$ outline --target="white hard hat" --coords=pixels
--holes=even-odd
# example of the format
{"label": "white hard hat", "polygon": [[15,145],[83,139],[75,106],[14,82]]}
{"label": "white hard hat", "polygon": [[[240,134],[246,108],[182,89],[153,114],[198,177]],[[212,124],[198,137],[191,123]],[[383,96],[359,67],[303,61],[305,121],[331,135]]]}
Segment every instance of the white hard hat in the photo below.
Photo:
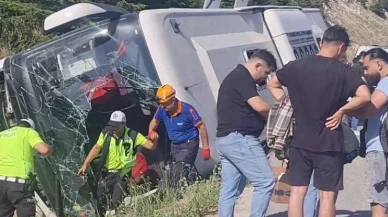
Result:
{"label": "white hard hat", "polygon": [[23,121],[29,123],[30,126],[34,129],[35,129],[35,124],[33,120],[29,118],[25,118],[27,119],[22,119],[19,121]]}

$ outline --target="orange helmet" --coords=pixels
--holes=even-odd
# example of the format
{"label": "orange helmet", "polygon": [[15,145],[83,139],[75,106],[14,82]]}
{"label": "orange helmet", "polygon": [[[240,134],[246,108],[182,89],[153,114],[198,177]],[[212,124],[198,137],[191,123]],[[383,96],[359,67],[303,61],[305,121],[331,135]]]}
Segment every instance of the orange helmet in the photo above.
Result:
{"label": "orange helmet", "polygon": [[160,103],[164,103],[171,99],[175,97],[176,92],[174,88],[171,85],[167,84],[162,86],[157,90],[156,96]]}

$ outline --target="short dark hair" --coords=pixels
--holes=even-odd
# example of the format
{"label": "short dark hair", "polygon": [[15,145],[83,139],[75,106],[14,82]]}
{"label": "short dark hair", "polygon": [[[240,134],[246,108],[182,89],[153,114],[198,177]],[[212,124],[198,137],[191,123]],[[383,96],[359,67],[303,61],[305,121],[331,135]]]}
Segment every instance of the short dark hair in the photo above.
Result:
{"label": "short dark hair", "polygon": [[364,54],[364,57],[369,56],[370,56],[370,60],[379,59],[383,61],[388,64],[388,54],[384,49],[380,48],[373,48],[369,50]]}
{"label": "short dark hair", "polygon": [[360,55],[358,55],[353,59],[353,63],[359,62],[358,61],[362,58],[363,58],[366,52],[367,51],[362,51],[358,54]]}
{"label": "short dark hair", "polygon": [[277,69],[277,65],[276,60],[273,54],[267,50],[265,49],[256,49],[254,53],[251,55],[250,60],[253,59],[261,59],[265,61],[272,70],[272,71],[276,71]]}
{"label": "short dark hair", "polygon": [[360,75],[360,77],[364,76],[364,68],[362,63],[360,62],[355,62],[351,68],[351,71],[354,73],[358,73],[356,74]]}
{"label": "short dark hair", "polygon": [[341,26],[337,25],[334,25],[325,30],[322,40],[324,42],[331,42],[344,43],[346,49],[349,46],[350,42],[349,36],[345,28]]}

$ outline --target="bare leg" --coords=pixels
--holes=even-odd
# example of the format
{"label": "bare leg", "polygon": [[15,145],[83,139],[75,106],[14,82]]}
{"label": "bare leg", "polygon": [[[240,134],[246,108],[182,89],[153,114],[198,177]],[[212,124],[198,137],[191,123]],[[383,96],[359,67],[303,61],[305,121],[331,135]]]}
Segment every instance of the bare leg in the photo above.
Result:
{"label": "bare leg", "polygon": [[320,190],[320,202],[319,217],[335,217],[336,210],[336,206],[335,205],[338,193],[339,192],[328,191],[324,191]]}
{"label": "bare leg", "polygon": [[385,214],[386,208],[379,204],[373,203],[371,205],[372,217],[388,217],[388,214]]}
{"label": "bare leg", "polygon": [[303,217],[303,207],[304,199],[306,195],[308,188],[308,186],[292,186],[290,195],[289,204],[288,217]]}

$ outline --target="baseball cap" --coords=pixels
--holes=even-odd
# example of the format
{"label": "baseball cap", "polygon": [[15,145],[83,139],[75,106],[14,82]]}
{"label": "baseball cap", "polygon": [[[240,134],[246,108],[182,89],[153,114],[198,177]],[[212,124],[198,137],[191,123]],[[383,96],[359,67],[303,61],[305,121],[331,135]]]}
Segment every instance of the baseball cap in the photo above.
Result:
{"label": "baseball cap", "polygon": [[27,122],[34,130],[35,128],[35,124],[33,120],[29,118],[25,118],[27,119],[22,119],[19,121]]}
{"label": "baseball cap", "polygon": [[120,111],[116,111],[111,114],[110,121],[109,120],[108,125],[113,126],[117,126],[121,125],[121,124],[126,122],[126,117],[124,113]]}

